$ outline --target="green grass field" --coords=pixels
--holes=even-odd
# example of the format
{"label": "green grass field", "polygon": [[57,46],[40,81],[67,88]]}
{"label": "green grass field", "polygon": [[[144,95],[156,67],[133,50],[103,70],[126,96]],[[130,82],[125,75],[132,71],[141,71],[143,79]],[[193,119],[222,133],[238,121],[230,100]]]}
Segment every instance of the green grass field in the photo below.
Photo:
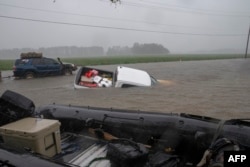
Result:
{"label": "green grass field", "polygon": [[[105,56],[101,57],[85,58],[61,58],[62,61],[65,62],[73,63],[79,66],[101,65],[120,64],[142,63],[155,62],[159,62],[180,61],[187,61],[206,60],[225,59],[244,58],[244,54],[170,54],[168,55],[159,56],[155,55],[149,56],[151,55],[145,56]],[[14,60],[0,60],[0,71],[7,70],[12,70],[14,62]]]}
{"label": "green grass field", "polygon": [[0,71],[7,70],[11,70],[13,68],[13,64],[14,60],[0,60]]}

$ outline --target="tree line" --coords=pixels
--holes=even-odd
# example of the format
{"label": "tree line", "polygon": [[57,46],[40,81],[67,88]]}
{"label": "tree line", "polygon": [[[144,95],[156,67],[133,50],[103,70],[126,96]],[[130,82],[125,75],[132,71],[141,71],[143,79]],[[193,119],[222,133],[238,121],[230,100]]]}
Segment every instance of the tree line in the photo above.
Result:
{"label": "tree line", "polygon": [[153,43],[145,44],[133,43],[135,44],[131,47],[125,46],[126,47],[114,46],[110,48],[109,48],[106,54],[109,55],[165,55],[169,53],[170,53],[170,51],[162,45]]}

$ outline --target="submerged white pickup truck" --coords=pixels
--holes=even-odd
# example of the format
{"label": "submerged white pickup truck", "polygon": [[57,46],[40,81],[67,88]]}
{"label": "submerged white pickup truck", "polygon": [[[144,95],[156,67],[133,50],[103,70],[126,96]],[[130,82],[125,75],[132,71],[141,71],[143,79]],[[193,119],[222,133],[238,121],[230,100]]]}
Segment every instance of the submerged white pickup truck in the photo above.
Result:
{"label": "submerged white pickup truck", "polygon": [[137,69],[122,66],[118,66],[114,72],[98,69],[90,67],[81,67],[78,71],[76,75],[74,83],[74,87],[75,89],[88,88],[109,87],[116,87],[123,88],[137,86],[150,86],[154,85],[157,81],[155,78],[150,75],[145,71]]}

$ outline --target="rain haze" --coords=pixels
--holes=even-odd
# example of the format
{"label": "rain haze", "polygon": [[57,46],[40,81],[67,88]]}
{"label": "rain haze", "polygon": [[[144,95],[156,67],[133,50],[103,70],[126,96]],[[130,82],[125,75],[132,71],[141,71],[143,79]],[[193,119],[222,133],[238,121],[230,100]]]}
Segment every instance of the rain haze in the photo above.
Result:
{"label": "rain haze", "polygon": [[121,3],[112,3],[108,0],[0,0],[0,23],[1,27],[0,36],[0,49],[27,48],[38,48],[64,46],[100,46],[106,49],[112,46],[132,46],[135,42],[142,43],[154,43],[161,44],[168,49],[172,53],[179,53],[214,52],[219,51],[244,53],[245,51],[250,21],[250,0],[161,0],[121,0]]}

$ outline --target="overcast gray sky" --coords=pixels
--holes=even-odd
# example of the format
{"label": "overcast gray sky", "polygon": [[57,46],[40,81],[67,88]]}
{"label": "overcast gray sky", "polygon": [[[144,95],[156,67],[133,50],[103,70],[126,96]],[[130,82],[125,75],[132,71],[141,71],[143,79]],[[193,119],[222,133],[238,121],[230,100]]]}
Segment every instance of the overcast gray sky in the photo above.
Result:
{"label": "overcast gray sky", "polygon": [[33,48],[63,46],[103,46],[105,49],[110,46],[132,46],[135,42],[144,43],[155,43],[162,44],[173,53],[181,53],[204,50],[230,49],[234,49],[245,52],[247,38],[250,22],[250,0],[121,0],[121,4],[113,4],[108,0],[0,0],[0,49],[23,48]]}

